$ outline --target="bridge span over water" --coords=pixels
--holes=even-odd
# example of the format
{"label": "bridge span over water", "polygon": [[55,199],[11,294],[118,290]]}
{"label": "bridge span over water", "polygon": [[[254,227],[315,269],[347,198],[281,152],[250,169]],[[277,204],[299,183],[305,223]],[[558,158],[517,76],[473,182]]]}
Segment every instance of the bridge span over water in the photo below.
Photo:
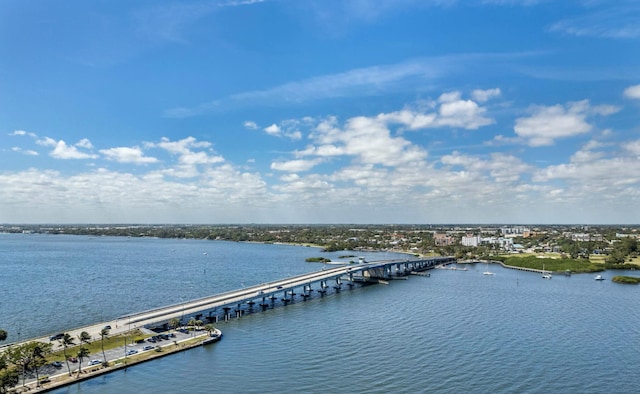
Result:
{"label": "bridge span over water", "polygon": [[264,310],[274,306],[276,302],[287,304],[296,298],[307,299],[314,291],[322,297],[328,290],[340,291],[344,285],[352,287],[356,284],[383,283],[387,281],[432,269],[437,265],[455,263],[456,259],[452,257],[432,257],[430,258],[376,261],[347,264],[329,268],[325,266],[322,270],[231,291],[212,296],[125,316],[118,318],[118,325],[154,327],[168,328],[169,322],[173,319],[178,319],[183,324],[191,318],[208,323],[214,323],[220,320],[227,320],[233,317],[238,318],[248,311]]}
{"label": "bridge span over water", "polygon": [[[88,332],[92,338],[100,338],[100,332],[104,326],[109,326],[111,336],[124,333],[134,328],[158,328],[167,329],[172,319],[178,319],[183,325],[192,318],[208,324],[239,317],[248,312],[264,310],[277,305],[287,304],[295,299],[307,299],[314,292],[321,297],[328,291],[338,292],[345,286],[351,287],[357,284],[382,283],[413,274],[420,274],[439,265],[455,263],[456,259],[452,257],[429,257],[431,258],[377,261],[354,263],[337,266],[324,266],[322,270],[248,287],[190,301],[123,316],[113,320],[67,330],[74,339],[83,331]],[[49,336],[31,339],[49,343]],[[1,353],[8,345],[0,347]],[[54,348],[58,341],[54,341]]]}

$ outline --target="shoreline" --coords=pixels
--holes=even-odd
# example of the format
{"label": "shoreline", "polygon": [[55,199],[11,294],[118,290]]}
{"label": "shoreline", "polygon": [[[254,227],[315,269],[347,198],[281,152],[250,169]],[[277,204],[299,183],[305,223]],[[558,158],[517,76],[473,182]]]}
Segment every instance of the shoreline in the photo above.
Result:
{"label": "shoreline", "polygon": [[[35,380],[24,385],[17,386],[7,391],[10,393],[44,393],[88,380],[143,363],[202,346],[211,342],[204,343],[207,338],[215,338],[206,332],[191,338],[179,341],[159,347],[163,351],[150,351],[132,356],[109,360],[109,366],[104,368],[101,364],[93,367],[88,366],[84,367],[80,376],[73,373],[70,377],[67,372],[57,375],[51,376],[48,382],[42,383],[38,386]],[[222,333],[219,329],[215,329],[214,332],[218,339],[212,342],[218,342],[222,338]]]}

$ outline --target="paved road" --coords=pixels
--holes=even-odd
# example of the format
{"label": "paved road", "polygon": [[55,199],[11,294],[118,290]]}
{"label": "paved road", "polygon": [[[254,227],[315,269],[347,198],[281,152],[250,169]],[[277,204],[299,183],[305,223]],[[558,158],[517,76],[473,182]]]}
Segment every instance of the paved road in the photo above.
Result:
{"label": "paved road", "polygon": [[[125,347],[123,338],[123,345],[116,348],[105,350],[104,357],[101,351],[90,355],[83,360],[82,367],[83,370],[90,367],[90,362],[97,359],[100,363],[105,359],[111,362],[136,354],[152,351],[156,351],[154,349],[144,350],[145,346],[166,346],[174,343],[174,341],[179,342],[192,338],[197,335],[201,335],[207,333],[204,331],[184,333],[179,331],[174,331],[173,336],[167,340],[163,340],[153,343],[146,341],[140,344],[131,344],[132,337],[128,337],[128,342]],[[50,364],[43,366],[38,370],[39,376],[47,375],[51,377],[63,374],[68,374],[67,363],[62,360],[60,368]],[[78,362],[69,362],[69,367],[73,373],[77,372],[79,366]],[[35,381],[35,373],[27,374],[27,384]],[[20,381],[20,387],[23,381]]]}

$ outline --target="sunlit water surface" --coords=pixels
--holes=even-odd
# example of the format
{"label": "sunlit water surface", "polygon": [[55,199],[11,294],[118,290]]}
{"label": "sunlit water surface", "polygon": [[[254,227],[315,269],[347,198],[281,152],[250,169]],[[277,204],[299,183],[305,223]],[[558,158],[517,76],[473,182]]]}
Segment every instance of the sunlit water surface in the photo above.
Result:
{"label": "sunlit water surface", "polygon": [[[640,287],[595,281],[592,275],[555,276],[552,280],[542,280],[539,275],[490,266],[495,276],[481,275],[487,267],[471,265],[467,271],[433,270],[430,277],[412,277],[385,285],[364,286],[296,303],[219,324],[225,335],[221,342],[146,363],[55,391],[59,393],[186,393],[207,392],[242,393],[302,392],[397,393],[636,393],[640,384],[640,325],[638,304]],[[303,262],[305,258],[325,255],[336,261],[345,252],[324,254],[315,248],[223,242],[126,238],[0,234],[0,280],[4,294],[0,309],[0,327],[24,339],[113,318],[129,313],[319,269],[321,265]],[[356,253],[370,260],[397,258],[394,254]],[[604,272],[606,278],[620,273]]]}

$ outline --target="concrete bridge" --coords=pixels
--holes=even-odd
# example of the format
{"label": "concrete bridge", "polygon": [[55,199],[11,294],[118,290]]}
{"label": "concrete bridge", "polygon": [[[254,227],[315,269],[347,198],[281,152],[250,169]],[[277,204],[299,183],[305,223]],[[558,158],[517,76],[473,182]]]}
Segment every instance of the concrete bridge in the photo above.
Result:
{"label": "concrete bridge", "polygon": [[342,265],[334,268],[329,268],[276,281],[252,286],[196,300],[121,317],[118,324],[167,328],[171,319],[178,319],[183,323],[192,318],[208,323],[212,323],[233,318],[238,318],[248,311],[252,311],[256,308],[266,309],[273,306],[278,302],[286,304],[293,301],[296,296],[306,300],[315,290],[321,297],[330,289],[340,291],[344,285],[351,286],[357,283],[385,283],[390,280],[431,269],[437,265],[455,263],[456,259],[452,257],[433,257],[421,259],[391,260]]}
{"label": "concrete bridge", "polygon": [[[314,291],[322,297],[328,290],[339,291],[345,286],[353,286],[357,283],[363,284],[374,283],[385,283],[390,280],[402,278],[412,274],[418,274],[433,268],[437,265],[455,263],[456,259],[452,257],[431,257],[431,258],[352,263],[329,268],[325,267],[322,270],[244,288],[186,302],[123,316],[116,319],[66,331],[75,338],[83,331],[88,332],[92,338],[100,338],[100,330],[109,325],[111,336],[126,332],[134,328],[158,328],[167,329],[171,320],[178,319],[183,325],[192,318],[208,323],[240,317],[247,312],[264,310],[277,304],[286,304],[293,301],[295,297],[306,300]],[[49,343],[49,336],[31,339]],[[57,341],[52,342],[57,346]]]}

